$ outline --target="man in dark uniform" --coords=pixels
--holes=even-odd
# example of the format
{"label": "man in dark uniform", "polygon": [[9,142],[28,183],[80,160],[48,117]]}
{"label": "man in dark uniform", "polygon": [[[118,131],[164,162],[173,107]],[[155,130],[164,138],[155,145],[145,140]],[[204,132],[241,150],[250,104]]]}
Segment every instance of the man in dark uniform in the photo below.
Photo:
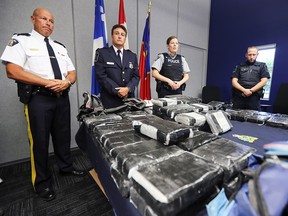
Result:
{"label": "man in dark uniform", "polygon": [[14,34],[1,57],[2,62],[6,65],[6,69],[7,77],[16,81],[18,85],[18,92],[20,99],[24,104],[24,111],[28,126],[28,137],[30,145],[32,184],[35,191],[41,198],[48,201],[55,198],[55,193],[52,188],[52,177],[48,165],[49,138],[51,133],[53,143],[54,151],[59,169],[61,174],[70,175],[83,176],[84,172],[75,169],[72,165],[72,161],[70,155],[71,129],[70,103],[68,93],[71,86],[76,80],[76,74],[74,66],[68,55],[66,48],[58,42],[54,41],[50,38],[54,28],[54,16],[47,10],[42,8],[38,8],[34,10],[31,20],[34,27],[31,33],[19,34]]}
{"label": "man in dark uniform", "polygon": [[137,57],[135,53],[134,53],[129,50],[125,50],[124,46],[127,34],[126,28],[122,25],[117,24],[112,27],[111,33],[113,45],[109,48],[102,48],[96,50],[95,61],[95,66],[96,76],[98,81],[101,86],[100,94],[100,98],[103,104],[104,108],[113,108],[124,104],[123,99],[126,98],[130,98],[134,97],[134,90],[138,85],[140,77],[139,77]]}
{"label": "man in dark uniform", "polygon": [[233,89],[232,95],[233,99],[233,109],[241,109],[260,110],[260,98],[263,97],[264,92],[263,87],[266,85],[267,81],[270,77],[266,64],[261,62],[257,62],[256,59],[258,55],[258,51],[257,47],[253,46],[248,48],[245,56],[247,60],[244,62],[236,66],[231,76]]}
{"label": "man in dark uniform", "polygon": [[167,39],[166,43],[168,51],[167,53],[160,53],[157,58],[152,65],[152,75],[156,80],[156,89],[159,98],[163,98],[167,95],[171,95],[182,94],[182,91],[184,91],[186,84],[189,78],[189,74],[190,70],[188,65],[184,57],[178,54],[177,53],[179,46],[178,40],[176,36],[171,36]]}

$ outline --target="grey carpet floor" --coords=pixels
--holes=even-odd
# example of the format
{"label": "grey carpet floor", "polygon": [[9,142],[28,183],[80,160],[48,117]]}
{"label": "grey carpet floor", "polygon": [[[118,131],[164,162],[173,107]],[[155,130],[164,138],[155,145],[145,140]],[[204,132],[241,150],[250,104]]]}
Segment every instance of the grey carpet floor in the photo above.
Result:
{"label": "grey carpet floor", "polygon": [[[64,176],[60,175],[55,160],[54,156],[50,156],[49,160],[50,168],[53,178],[53,187],[56,193],[56,199],[49,202],[39,199],[33,190],[31,183],[31,176],[30,161],[26,161],[10,165],[0,167],[0,177],[5,181],[0,184],[0,206],[4,211],[4,216],[51,216],[74,216],[79,215],[88,216],[92,215],[99,216],[110,216],[114,215],[112,207],[92,177],[89,173],[84,177]],[[73,161],[75,167],[89,171],[91,167],[89,160],[80,150],[77,149],[72,151]]]}

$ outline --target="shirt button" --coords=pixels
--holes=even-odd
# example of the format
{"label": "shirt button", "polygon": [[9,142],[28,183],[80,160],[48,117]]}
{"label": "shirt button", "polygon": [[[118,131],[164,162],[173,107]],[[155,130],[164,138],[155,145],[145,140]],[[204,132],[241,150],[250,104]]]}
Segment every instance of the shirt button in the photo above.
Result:
{"label": "shirt button", "polygon": [[125,74],[124,70],[122,73],[123,74]]}
{"label": "shirt button", "polygon": [[121,80],[124,82],[125,80],[126,79]]}

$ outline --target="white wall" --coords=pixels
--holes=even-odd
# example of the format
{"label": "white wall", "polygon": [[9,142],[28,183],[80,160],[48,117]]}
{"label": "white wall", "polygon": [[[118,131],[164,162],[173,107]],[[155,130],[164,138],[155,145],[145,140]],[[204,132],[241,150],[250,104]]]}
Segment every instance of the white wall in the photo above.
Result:
{"label": "white wall", "polygon": [[[90,91],[91,81],[92,49],[92,42],[94,27],[94,0],[87,1],[71,0],[40,0],[36,1],[32,0],[0,0],[0,36],[1,40],[0,47],[0,54],[4,51],[5,47],[13,33],[20,33],[29,32],[33,29],[30,20],[30,16],[35,7],[44,7],[50,10],[55,16],[55,28],[52,37],[64,44],[68,50],[77,70],[77,82],[73,87],[70,94],[72,112],[71,116],[72,120],[72,147],[77,146],[74,137],[79,127],[76,117],[78,113],[78,109],[83,102],[82,93],[85,91]],[[174,35],[178,36],[181,46],[180,50],[187,60],[191,70],[191,77],[184,95],[199,96],[202,87],[206,81],[206,70],[208,43],[210,8],[211,0],[187,0],[183,1],[179,0],[152,0],[150,33],[151,41],[151,65],[159,52],[166,52],[166,40],[169,36]],[[5,67],[0,64],[0,97],[1,101],[0,110],[0,164],[29,157],[29,149],[28,139],[26,133],[27,129],[23,111],[23,106],[18,100],[16,86],[14,82],[6,77]],[[139,54],[147,11],[147,0],[125,0],[125,8],[129,37],[129,44],[131,50]],[[112,26],[118,22],[119,0],[105,0],[105,5],[107,25],[109,40],[110,45],[110,30]],[[152,97],[156,97],[155,86],[154,79],[151,79],[151,87]]]}

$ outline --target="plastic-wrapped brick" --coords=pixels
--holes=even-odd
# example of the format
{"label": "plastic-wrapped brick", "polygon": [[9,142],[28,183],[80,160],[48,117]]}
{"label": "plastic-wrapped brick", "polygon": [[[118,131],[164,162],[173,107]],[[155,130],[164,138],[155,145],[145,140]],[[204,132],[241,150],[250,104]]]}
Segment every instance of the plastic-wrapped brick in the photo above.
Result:
{"label": "plastic-wrapped brick", "polygon": [[163,119],[155,119],[153,120],[148,121],[150,120],[133,121],[133,126],[136,131],[153,139],[157,140],[166,145],[174,144],[175,143],[182,140],[193,137],[193,132],[192,128],[184,125],[179,124],[175,122],[168,121]]}
{"label": "plastic-wrapped brick", "polygon": [[103,123],[112,122],[120,120],[122,120],[122,117],[120,115],[114,114],[108,114],[106,115],[90,116],[84,118],[83,121],[86,125],[88,127],[89,131],[93,131],[93,128],[98,125]]}
{"label": "plastic-wrapped brick", "polygon": [[256,151],[255,149],[248,146],[243,145],[227,139],[219,138],[197,148],[192,151],[195,154],[221,166],[224,170],[224,182],[228,182],[232,178],[238,175],[242,169],[246,168],[248,164],[248,157],[252,155],[252,153]]}
{"label": "plastic-wrapped brick", "polygon": [[159,111],[164,114],[168,117],[172,119],[174,119],[174,117],[178,114],[183,113],[192,112],[196,109],[194,107],[188,104],[180,104],[178,105],[174,105],[162,107],[159,108]]}
{"label": "plastic-wrapped brick", "polygon": [[129,177],[129,172],[133,169],[137,169],[148,164],[163,160],[173,156],[176,156],[184,152],[184,150],[175,145],[169,146],[165,146],[158,141],[154,140],[150,140],[148,141],[144,141],[141,143],[136,143],[132,145],[128,145],[117,148],[113,151],[117,164],[118,169],[122,171],[121,172]]}
{"label": "plastic-wrapped brick", "polygon": [[133,183],[133,187],[157,215],[175,215],[201,198],[210,194],[214,194],[215,190],[215,186],[219,184],[222,180],[223,170],[217,165],[209,162],[189,152],[184,152],[184,153],[174,157],[170,157],[166,160],[148,165],[132,172],[131,173],[131,178]]}
{"label": "plastic-wrapped brick", "polygon": [[183,141],[178,142],[177,145],[178,146],[183,149],[189,151],[191,151],[198,147],[210,142],[216,139],[220,138],[220,137],[214,134],[197,130],[193,132],[195,133],[194,134],[192,138],[187,139]]}
{"label": "plastic-wrapped brick", "polygon": [[281,128],[286,129],[288,128],[288,115],[286,114],[272,114],[270,118],[266,121],[266,124],[269,126],[277,127]]}
{"label": "plastic-wrapped brick", "polygon": [[200,113],[194,112],[188,112],[190,113],[185,113],[177,114],[175,117],[175,121],[179,123],[181,123],[185,125],[191,126],[195,126],[199,127],[204,125],[206,121],[206,119],[205,115]]}
{"label": "plastic-wrapped brick", "polygon": [[151,102],[154,104],[152,105],[162,106],[160,107],[167,106],[168,106],[180,104],[182,103],[181,101],[176,99],[177,98],[160,98],[156,99],[151,99]]}
{"label": "plastic-wrapped brick", "polygon": [[129,197],[131,184],[130,183],[129,179],[124,175],[119,170],[115,164],[113,164],[110,166],[110,170],[111,176],[114,181],[120,192],[123,197]]}
{"label": "plastic-wrapped brick", "polygon": [[217,134],[216,135],[225,133],[233,128],[233,126],[230,121],[222,110],[218,110],[218,111],[213,110],[206,113],[206,119],[209,126],[213,134]]}

